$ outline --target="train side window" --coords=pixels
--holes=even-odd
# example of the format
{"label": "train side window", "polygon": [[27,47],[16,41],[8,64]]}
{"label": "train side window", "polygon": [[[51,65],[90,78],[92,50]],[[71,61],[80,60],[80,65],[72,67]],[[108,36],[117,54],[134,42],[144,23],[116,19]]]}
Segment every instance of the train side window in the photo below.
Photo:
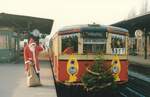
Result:
{"label": "train side window", "polygon": [[78,53],[78,37],[75,35],[71,36],[62,37],[62,41],[61,39],[62,43],[62,47],[61,45],[62,49],[62,53],[66,54],[77,53]]}
{"label": "train side window", "polygon": [[126,46],[124,45],[126,44],[125,40],[126,42],[125,35],[122,35],[112,34],[111,40],[111,44],[112,54],[125,54]]}

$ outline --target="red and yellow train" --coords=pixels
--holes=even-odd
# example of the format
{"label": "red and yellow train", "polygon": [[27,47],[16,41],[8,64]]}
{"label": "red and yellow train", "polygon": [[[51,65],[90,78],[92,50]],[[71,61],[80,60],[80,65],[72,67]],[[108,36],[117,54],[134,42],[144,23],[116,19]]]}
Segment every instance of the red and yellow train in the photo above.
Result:
{"label": "red and yellow train", "polygon": [[100,25],[96,24],[88,24],[86,25],[77,25],[65,27],[56,32],[50,41],[51,47],[51,60],[54,67],[53,68],[57,82],[66,83],[80,83],[82,77],[86,71],[86,68],[94,64],[94,61],[96,57],[99,53],[103,53],[103,58],[105,61],[105,66],[107,67],[111,66],[111,71],[116,78],[116,82],[120,84],[126,83],[128,80],[128,61],[127,56],[128,58],[128,30],[121,28],[117,27]]}

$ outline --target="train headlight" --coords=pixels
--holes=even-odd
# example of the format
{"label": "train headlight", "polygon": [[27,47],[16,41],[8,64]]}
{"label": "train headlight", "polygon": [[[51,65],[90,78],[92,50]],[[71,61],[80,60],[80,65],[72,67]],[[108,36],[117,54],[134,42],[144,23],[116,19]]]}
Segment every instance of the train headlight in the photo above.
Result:
{"label": "train headlight", "polygon": [[115,66],[112,67],[112,72],[114,73],[118,73],[119,71],[119,67],[115,65]]}
{"label": "train headlight", "polygon": [[73,75],[77,72],[77,69],[73,66],[72,65],[69,69],[69,73]]}

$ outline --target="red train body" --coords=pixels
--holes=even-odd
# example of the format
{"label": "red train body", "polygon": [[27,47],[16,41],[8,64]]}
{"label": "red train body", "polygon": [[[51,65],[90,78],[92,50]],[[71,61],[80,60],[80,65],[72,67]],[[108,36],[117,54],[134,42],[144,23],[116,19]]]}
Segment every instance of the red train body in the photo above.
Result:
{"label": "red train body", "polygon": [[[104,63],[106,68],[112,65],[113,58],[117,55],[119,65],[113,65],[117,67],[111,69],[112,73],[113,71],[116,75],[116,71],[119,79],[116,80],[117,83],[120,84],[126,83],[128,80],[128,62],[127,58],[128,52],[128,31],[124,29],[116,27],[109,26],[95,25],[80,25],[78,26],[73,26],[64,28],[58,31],[52,38],[50,44],[51,42],[51,53],[52,63],[54,66],[53,70],[54,69],[56,80],[59,82],[64,83],[68,82],[73,83],[81,82],[81,77],[85,74],[86,70],[86,68],[94,64],[96,56],[100,53],[103,53],[103,59],[105,60]],[[67,48],[67,47],[71,47],[72,48]]]}

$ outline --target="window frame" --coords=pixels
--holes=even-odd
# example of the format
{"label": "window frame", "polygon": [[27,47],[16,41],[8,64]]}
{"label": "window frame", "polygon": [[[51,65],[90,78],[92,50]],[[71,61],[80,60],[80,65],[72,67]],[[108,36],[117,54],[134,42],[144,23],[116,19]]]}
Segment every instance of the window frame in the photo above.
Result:
{"label": "window frame", "polygon": [[64,38],[72,36],[71,37],[73,36],[77,36],[77,51],[74,52],[74,54],[78,53],[79,51],[78,47],[79,49],[79,37],[78,33],[69,33],[71,34],[66,34],[60,35],[60,41],[59,39],[60,43],[59,46],[60,44],[60,49],[59,49],[61,54],[66,54],[64,53],[63,53],[62,42],[63,44],[62,39]]}
{"label": "window frame", "polygon": [[[84,38],[86,37],[82,37],[83,39],[83,45],[82,43],[83,47],[83,54],[91,54],[102,53],[106,54],[106,49],[107,41],[107,37],[105,37],[102,39],[99,38],[100,37],[94,38],[88,38],[91,40],[86,42],[85,40],[89,39],[87,38],[89,37]],[[84,45],[88,44],[86,45],[90,44],[89,45],[104,45],[104,50],[103,48],[104,52],[99,52],[93,51],[94,47],[92,46],[92,52],[86,52],[88,53],[84,52]],[[102,40],[104,41],[102,43],[101,39]],[[98,39],[99,41],[96,40]],[[96,41],[94,41],[95,39]],[[105,33],[106,33],[106,32],[105,31]]]}
{"label": "window frame", "polygon": [[[120,34],[112,33],[108,33],[107,46],[107,54],[112,54],[125,55],[127,54],[127,48],[128,50],[127,45],[127,35]],[[125,43],[124,42],[124,47],[118,47],[113,49],[116,49],[117,53],[113,53],[112,46],[112,36],[115,35],[119,37],[125,37],[123,38]],[[123,53],[122,54],[117,51],[121,50],[119,51]]]}

